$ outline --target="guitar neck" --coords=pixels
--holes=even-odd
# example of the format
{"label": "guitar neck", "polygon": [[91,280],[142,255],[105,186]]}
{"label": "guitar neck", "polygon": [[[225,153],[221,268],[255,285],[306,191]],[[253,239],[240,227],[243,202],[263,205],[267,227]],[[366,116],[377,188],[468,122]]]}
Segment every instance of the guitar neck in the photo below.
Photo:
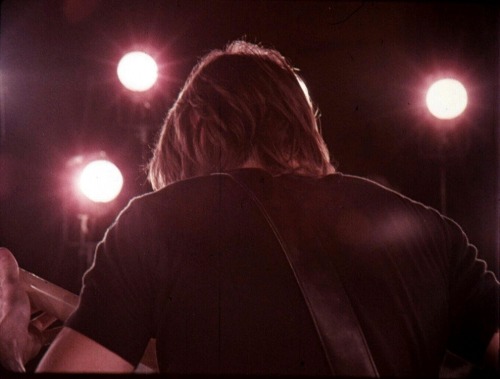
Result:
{"label": "guitar neck", "polygon": [[62,321],[66,321],[77,306],[79,301],[79,296],[36,275],[30,272],[20,268],[20,278],[23,286],[29,297],[33,308],[41,310],[56,317]]}

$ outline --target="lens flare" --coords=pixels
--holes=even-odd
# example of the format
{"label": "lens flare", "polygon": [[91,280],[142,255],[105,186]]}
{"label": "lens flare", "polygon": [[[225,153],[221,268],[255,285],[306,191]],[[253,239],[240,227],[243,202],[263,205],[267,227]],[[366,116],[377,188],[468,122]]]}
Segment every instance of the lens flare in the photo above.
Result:
{"label": "lens flare", "polygon": [[426,98],[426,103],[428,108],[432,115],[439,119],[452,119],[458,117],[465,110],[468,101],[467,92],[464,86],[459,81],[449,78],[439,80],[432,84],[427,93]]}
{"label": "lens flare", "polygon": [[132,91],[141,92],[149,90],[155,83],[158,77],[158,67],[154,59],[149,55],[143,52],[137,51],[124,54],[117,67],[117,74],[120,81],[126,88]]}
{"label": "lens flare", "polygon": [[93,202],[102,203],[106,203],[115,199],[119,194],[123,185],[123,177],[119,169],[112,162],[105,160],[95,160],[86,165],[79,176],[78,185],[82,193]]}

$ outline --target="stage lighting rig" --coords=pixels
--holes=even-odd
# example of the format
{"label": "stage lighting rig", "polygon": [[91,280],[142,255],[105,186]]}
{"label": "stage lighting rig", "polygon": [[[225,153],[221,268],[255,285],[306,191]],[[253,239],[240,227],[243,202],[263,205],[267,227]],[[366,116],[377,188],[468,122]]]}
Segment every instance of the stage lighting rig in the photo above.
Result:
{"label": "stage lighting rig", "polygon": [[106,153],[101,151],[96,153],[75,156],[66,163],[66,171],[64,175],[63,198],[62,204],[64,209],[63,228],[63,243],[64,249],[69,251],[76,250],[83,271],[88,268],[92,260],[96,244],[103,237],[105,229],[109,226],[118,208],[116,203],[124,183],[123,176],[119,169],[109,158]]}
{"label": "stage lighting rig", "polygon": [[462,83],[457,80],[450,78],[445,78],[436,81],[428,89],[426,97],[426,104],[431,114],[437,118],[443,120],[451,120],[463,113],[467,105],[468,98],[466,90]]}
{"label": "stage lighting rig", "polygon": [[115,164],[108,160],[104,159],[97,159],[86,164],[79,176],[78,181],[78,186],[81,192],[90,200],[96,203],[107,203],[113,201],[119,194],[123,185],[123,177],[120,171]]}
{"label": "stage lighting rig", "polygon": [[434,126],[436,126],[439,140],[440,176],[440,210],[445,215],[447,211],[447,178],[446,169],[446,150],[448,142],[448,133],[453,129],[456,124],[455,120],[463,114],[468,104],[468,97],[467,92],[463,84],[459,81],[451,77],[447,77],[434,81],[427,90],[425,100],[428,110],[434,118]]}
{"label": "stage lighting rig", "polygon": [[156,82],[158,77],[158,66],[154,59],[148,54],[142,51],[132,51],[124,55],[119,62],[117,68],[117,74],[120,81],[124,87],[131,91],[138,92],[143,92],[152,88]]}
{"label": "stage lighting rig", "polygon": [[161,88],[161,82],[165,83],[165,76],[160,74],[161,65],[156,60],[162,61],[161,54],[157,49],[147,44],[132,46],[122,52],[124,54],[117,58],[116,73],[120,86],[119,97],[119,122],[122,127],[127,126],[135,135],[140,145],[144,159],[149,159],[149,147],[158,127],[161,123],[167,106],[164,101],[165,88]]}
{"label": "stage lighting rig", "polygon": [[65,182],[70,185],[65,197],[69,200],[75,201],[79,204],[79,208],[88,212],[99,214],[103,213],[101,210],[109,208],[111,204],[120,194],[124,184],[123,176],[117,165],[109,158],[105,152],[101,151],[99,152],[75,156],[68,161],[66,165],[66,174]]}

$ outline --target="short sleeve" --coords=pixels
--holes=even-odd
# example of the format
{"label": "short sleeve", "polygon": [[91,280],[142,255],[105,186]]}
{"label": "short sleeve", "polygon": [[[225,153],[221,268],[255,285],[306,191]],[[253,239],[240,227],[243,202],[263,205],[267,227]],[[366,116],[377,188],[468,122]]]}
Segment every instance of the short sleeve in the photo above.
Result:
{"label": "short sleeve", "polygon": [[477,248],[470,244],[463,230],[450,220],[449,225],[450,258],[450,283],[449,281],[451,330],[449,342],[449,350],[473,363],[480,363],[484,355],[487,346],[492,336],[499,327],[499,304],[500,284],[494,274],[487,269],[486,262],[478,258]]}
{"label": "short sleeve", "polygon": [[132,201],[120,214],[114,223],[107,231],[103,240],[98,244],[93,264],[84,276],[79,306],[67,322],[67,326],[81,333],[122,357],[133,365],[137,365],[151,336],[152,304],[153,293],[150,282],[149,263],[151,251],[149,244],[147,214]]}

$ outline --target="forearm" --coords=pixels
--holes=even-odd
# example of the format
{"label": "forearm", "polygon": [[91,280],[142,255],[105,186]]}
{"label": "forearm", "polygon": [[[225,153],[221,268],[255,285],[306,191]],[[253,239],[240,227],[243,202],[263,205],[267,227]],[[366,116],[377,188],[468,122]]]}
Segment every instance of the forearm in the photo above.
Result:
{"label": "forearm", "polygon": [[91,339],[83,335],[78,332],[66,327],[60,333],[56,339],[50,347],[38,366],[35,372],[53,372],[92,373],[123,373],[134,371],[134,366],[122,358]]}
{"label": "forearm", "polygon": [[499,361],[500,349],[500,331],[497,331],[491,339],[486,351],[485,358],[485,363],[486,365],[495,369],[500,372],[500,365]]}

